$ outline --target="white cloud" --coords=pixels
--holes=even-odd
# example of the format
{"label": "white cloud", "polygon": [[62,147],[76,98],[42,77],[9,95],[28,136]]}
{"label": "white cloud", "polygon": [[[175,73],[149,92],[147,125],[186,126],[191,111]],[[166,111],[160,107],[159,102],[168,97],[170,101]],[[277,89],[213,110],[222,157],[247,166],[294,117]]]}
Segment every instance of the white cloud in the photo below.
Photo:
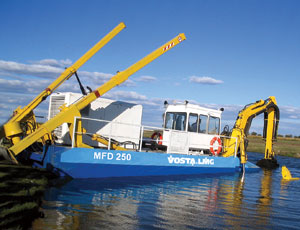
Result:
{"label": "white cloud", "polygon": [[105,94],[105,97],[111,98],[117,100],[123,100],[121,99],[130,100],[141,101],[141,100],[145,101],[147,98],[146,96],[139,94],[133,91],[117,91],[113,92],[109,92]]}
{"label": "white cloud", "polygon": [[54,66],[48,66],[37,64],[25,64],[9,61],[0,60],[0,71],[9,74],[17,74],[30,76],[41,77],[52,78],[59,75],[63,70],[62,68],[52,67]]}
{"label": "white cloud", "polygon": [[[288,106],[282,106],[278,107],[280,108],[280,113],[281,117],[290,119],[295,120],[300,119],[300,108],[296,107]],[[299,132],[300,134],[300,129]]]}
{"label": "white cloud", "polygon": [[96,72],[80,71],[79,70],[78,74],[80,77],[84,77],[88,79],[91,79],[95,81],[99,80],[102,81],[106,81],[110,79],[110,78],[114,76],[113,75],[108,73]]}
{"label": "white cloud", "polygon": [[157,78],[152,76],[142,76],[138,78],[136,78],[136,81],[145,82],[152,82],[157,80]]}
{"label": "white cloud", "polygon": [[290,115],[289,118],[292,119],[299,119],[300,118],[299,114],[298,116],[296,115]]}
{"label": "white cloud", "polygon": [[221,80],[218,80],[210,77],[204,76],[202,77],[192,76],[189,78],[189,82],[201,84],[206,84],[213,85],[225,83]]}
{"label": "white cloud", "polygon": [[37,81],[35,80],[30,79],[28,80],[25,78],[15,80],[15,79],[9,80],[11,79],[1,79],[0,77],[0,87],[2,90],[2,92],[24,93],[36,93],[40,92],[45,88],[51,83],[51,81],[47,79],[41,79]]}
{"label": "white cloud", "polygon": [[44,60],[35,61],[31,61],[32,64],[42,65],[49,66],[64,68],[70,66],[72,63],[73,62],[69,59],[62,60],[50,59],[42,59]]}

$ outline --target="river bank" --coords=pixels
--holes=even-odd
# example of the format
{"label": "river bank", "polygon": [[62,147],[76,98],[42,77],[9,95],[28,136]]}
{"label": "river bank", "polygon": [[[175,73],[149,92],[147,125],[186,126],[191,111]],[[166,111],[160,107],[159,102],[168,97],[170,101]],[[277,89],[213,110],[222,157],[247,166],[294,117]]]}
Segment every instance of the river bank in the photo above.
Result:
{"label": "river bank", "polygon": [[[276,155],[277,155],[300,158],[300,138],[292,138],[278,137],[276,142],[274,144],[274,150]],[[265,151],[265,143],[264,139],[260,136],[248,136],[247,138],[249,141],[247,149],[247,152],[253,152],[264,153]]]}
{"label": "river bank", "polygon": [[49,180],[53,178],[53,175],[44,170],[35,169],[30,167],[18,165],[13,165],[6,161],[0,161],[0,229],[26,229],[31,226],[32,221],[37,218],[43,217],[43,213],[40,210],[41,201],[45,191],[48,188]]}

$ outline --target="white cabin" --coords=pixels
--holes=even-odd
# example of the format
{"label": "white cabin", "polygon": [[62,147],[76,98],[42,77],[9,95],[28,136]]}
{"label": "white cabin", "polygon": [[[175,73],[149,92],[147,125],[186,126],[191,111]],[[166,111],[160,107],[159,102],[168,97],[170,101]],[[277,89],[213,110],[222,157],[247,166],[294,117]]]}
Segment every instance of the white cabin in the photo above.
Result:
{"label": "white cabin", "polygon": [[167,146],[167,152],[192,154],[193,153],[197,154],[202,153],[209,153],[210,145],[211,140],[215,137],[220,137],[221,117],[223,109],[219,110],[206,108],[193,104],[187,102],[183,104],[171,104],[173,105],[166,104],[166,109],[164,114],[163,135],[163,145]]}

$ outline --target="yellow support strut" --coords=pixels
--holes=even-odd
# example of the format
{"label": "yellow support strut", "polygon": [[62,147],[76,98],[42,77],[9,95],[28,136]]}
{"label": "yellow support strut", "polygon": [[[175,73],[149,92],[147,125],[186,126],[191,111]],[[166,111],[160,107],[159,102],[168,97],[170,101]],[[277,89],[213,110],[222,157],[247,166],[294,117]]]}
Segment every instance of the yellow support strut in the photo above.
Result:
{"label": "yellow support strut", "polygon": [[[95,134],[94,133],[91,139],[98,142],[103,144],[107,146],[109,146],[109,141],[108,141],[100,136],[101,135]],[[110,144],[110,148],[116,150],[120,150],[124,151],[127,150],[127,149],[120,146],[116,144],[112,143]]]}

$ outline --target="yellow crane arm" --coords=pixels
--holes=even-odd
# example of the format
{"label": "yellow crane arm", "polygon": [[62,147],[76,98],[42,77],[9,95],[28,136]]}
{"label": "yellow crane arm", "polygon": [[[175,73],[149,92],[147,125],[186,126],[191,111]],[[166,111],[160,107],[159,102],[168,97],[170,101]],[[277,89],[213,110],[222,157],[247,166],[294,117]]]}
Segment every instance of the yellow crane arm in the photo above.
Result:
{"label": "yellow crane arm", "polygon": [[28,147],[45,135],[52,132],[56,128],[62,124],[67,123],[72,124],[74,121],[74,117],[80,116],[80,111],[92,102],[105,93],[113,88],[127,80],[131,75],[160,56],[186,39],[185,35],[182,33],[160,47],[139,61],[123,71],[119,72],[108,81],[91,93],[87,95],[83,98],[77,102],[65,108],[58,114],[53,118],[49,120],[38,128],[37,130],[8,149],[10,154],[13,158]]}
{"label": "yellow crane arm", "polygon": [[[96,53],[110,41],[114,37],[122,30],[127,26],[122,22],[111,31],[96,44],[80,58],[71,66],[68,68],[52,83],[33,100],[26,106],[23,109],[19,108],[14,112],[14,116],[4,125],[5,135],[7,137],[12,137],[16,135],[20,135],[22,133],[19,122],[23,120],[29,114],[44,100],[56,89],[65,81],[69,79],[76,71]],[[18,137],[17,141],[21,140]]]}

